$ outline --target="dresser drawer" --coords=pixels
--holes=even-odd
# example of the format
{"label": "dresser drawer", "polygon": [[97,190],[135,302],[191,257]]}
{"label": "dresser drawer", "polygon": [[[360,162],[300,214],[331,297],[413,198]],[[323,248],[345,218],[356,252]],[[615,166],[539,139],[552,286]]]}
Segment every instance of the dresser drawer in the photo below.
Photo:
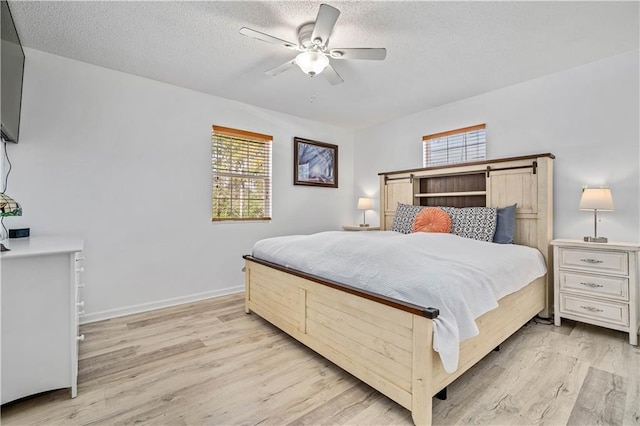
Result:
{"label": "dresser drawer", "polygon": [[603,251],[568,248],[559,248],[559,268],[563,267],[574,268],[592,271],[607,272],[617,273],[627,275],[629,270],[629,264],[628,253],[624,252]]}
{"label": "dresser drawer", "polygon": [[629,282],[627,278],[612,276],[603,276],[564,271],[559,271],[559,283],[561,291],[572,291],[588,295],[592,295],[598,297],[607,297],[621,300],[628,301],[629,287]]}
{"label": "dresser drawer", "polygon": [[629,326],[629,309],[628,304],[610,302],[598,301],[583,297],[560,293],[560,310],[562,314],[566,314],[584,317],[585,318],[604,321],[610,323],[625,326]]}

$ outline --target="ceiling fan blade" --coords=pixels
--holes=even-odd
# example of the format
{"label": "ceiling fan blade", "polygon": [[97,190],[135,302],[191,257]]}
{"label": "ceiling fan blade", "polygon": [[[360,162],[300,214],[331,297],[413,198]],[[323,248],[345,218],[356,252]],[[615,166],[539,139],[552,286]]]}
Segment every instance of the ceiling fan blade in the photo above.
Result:
{"label": "ceiling fan blade", "polygon": [[335,24],[340,14],[339,10],[326,4],[321,4],[319,10],[315,23],[311,38],[311,40],[315,45],[322,46],[326,46]]}
{"label": "ceiling fan blade", "polygon": [[277,75],[291,68],[296,66],[295,58],[288,61],[269,70],[265,71],[265,74],[273,76]]}
{"label": "ceiling fan blade", "polygon": [[323,75],[331,85],[336,85],[341,83],[344,81],[331,65],[330,63],[323,71],[320,75]]}
{"label": "ceiling fan blade", "polygon": [[350,59],[373,60],[384,60],[386,57],[386,48],[336,48],[330,50],[330,57],[337,59]]}
{"label": "ceiling fan blade", "polygon": [[243,26],[240,30],[240,33],[246,36],[250,37],[273,44],[280,45],[293,50],[297,50],[298,48],[297,44],[280,39],[269,35]]}

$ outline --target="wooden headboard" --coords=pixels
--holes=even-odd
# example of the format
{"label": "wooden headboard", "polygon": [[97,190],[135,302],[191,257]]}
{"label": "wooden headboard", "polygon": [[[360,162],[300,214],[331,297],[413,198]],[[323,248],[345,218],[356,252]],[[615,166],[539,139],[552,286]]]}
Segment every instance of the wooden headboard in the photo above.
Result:
{"label": "wooden headboard", "polygon": [[515,243],[536,248],[545,256],[548,272],[547,277],[548,301],[551,300],[552,285],[550,279],[552,270],[550,245],[553,235],[553,155],[549,153],[426,168],[379,173],[380,179],[380,225],[382,230],[390,230],[398,203],[428,206],[442,206],[465,207],[479,206],[502,207],[516,203],[516,230],[514,238]]}

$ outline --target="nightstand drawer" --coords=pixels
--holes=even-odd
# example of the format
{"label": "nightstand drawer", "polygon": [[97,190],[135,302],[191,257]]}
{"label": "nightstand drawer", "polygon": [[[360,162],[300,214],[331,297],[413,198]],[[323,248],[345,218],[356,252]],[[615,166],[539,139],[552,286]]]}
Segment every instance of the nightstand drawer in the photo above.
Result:
{"label": "nightstand drawer", "polygon": [[628,255],[626,252],[614,251],[595,251],[570,248],[560,248],[559,254],[560,262],[559,267],[564,267],[575,268],[594,271],[605,272],[611,272],[628,275],[629,267]]}
{"label": "nightstand drawer", "polygon": [[560,309],[561,313],[577,315],[589,319],[595,319],[618,325],[629,326],[629,309],[628,304],[598,301],[587,298],[560,293]]}
{"label": "nightstand drawer", "polygon": [[573,291],[589,295],[614,298],[626,301],[628,300],[629,283],[627,278],[611,276],[604,276],[592,275],[563,271],[559,271],[559,283],[561,291]]}

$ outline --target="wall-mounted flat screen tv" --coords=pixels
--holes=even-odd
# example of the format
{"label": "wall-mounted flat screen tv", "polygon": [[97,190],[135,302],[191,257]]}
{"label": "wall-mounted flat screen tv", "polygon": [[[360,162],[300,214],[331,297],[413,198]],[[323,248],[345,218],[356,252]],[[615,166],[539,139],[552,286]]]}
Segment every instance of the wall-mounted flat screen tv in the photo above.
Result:
{"label": "wall-mounted flat screen tv", "polygon": [[4,141],[17,143],[19,138],[21,104],[25,56],[13,21],[7,1],[2,0],[0,12],[1,23],[1,75],[0,98],[1,136]]}

